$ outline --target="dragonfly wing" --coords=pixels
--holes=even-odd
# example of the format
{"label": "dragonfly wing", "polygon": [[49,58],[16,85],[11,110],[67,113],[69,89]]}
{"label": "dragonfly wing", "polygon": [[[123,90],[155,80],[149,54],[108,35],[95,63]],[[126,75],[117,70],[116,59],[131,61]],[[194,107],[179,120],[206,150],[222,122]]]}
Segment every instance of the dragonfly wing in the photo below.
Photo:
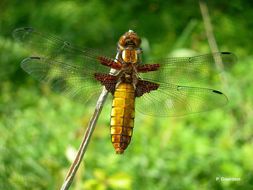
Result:
{"label": "dragonfly wing", "polygon": [[72,44],[53,35],[43,33],[38,31],[33,28],[29,27],[25,27],[23,28],[19,28],[14,30],[13,35],[14,39],[28,45],[34,50],[40,53],[43,53],[43,55],[55,55],[62,54],[65,56],[69,55],[67,54],[83,55],[87,56],[91,58],[96,58],[96,51],[87,48],[85,49],[78,47],[73,46]]}
{"label": "dragonfly wing", "polygon": [[[25,71],[40,81],[49,83],[53,90],[55,90],[73,98],[85,101],[90,97],[91,97],[101,89],[101,83],[95,78],[96,74],[108,74],[111,67],[107,67],[101,64],[101,60],[107,61],[111,63],[113,59],[108,58],[100,54],[95,50],[86,48],[84,49],[71,45],[70,43],[52,35],[42,33],[32,28],[26,27],[14,30],[13,35],[15,39],[28,47],[33,52],[33,56],[22,61],[21,66]],[[106,85],[108,89],[113,89],[114,85],[113,81],[104,81],[104,85]]]}
{"label": "dragonfly wing", "polygon": [[192,57],[177,57],[169,58],[161,60],[154,61],[150,64],[159,64],[160,66],[158,70],[154,72],[141,73],[140,78],[154,82],[163,83],[170,83],[182,85],[193,85],[195,86],[202,83],[208,81],[208,84],[212,78],[220,72],[215,66],[215,60],[221,58],[225,66],[230,65],[236,62],[236,58],[234,54],[227,52],[217,52],[217,53],[201,55]]}
{"label": "dragonfly wing", "polygon": [[69,64],[54,60],[46,58],[40,57],[30,57],[23,60],[21,64],[22,69],[24,70],[38,80],[49,84],[54,91],[60,92],[69,97],[80,100],[86,102],[90,97],[94,97],[94,95],[100,91],[101,87],[99,81],[95,80],[94,75],[95,71],[87,70],[85,66],[81,66],[76,64]]}
{"label": "dragonfly wing", "polygon": [[100,58],[108,58],[102,54],[97,50],[92,49],[88,48],[83,48],[77,47],[66,41],[61,39],[56,36],[48,34],[45,34],[34,29],[29,27],[19,28],[13,31],[14,40],[15,39],[23,44],[28,47],[32,51],[34,56],[39,56],[43,57],[57,60],[63,62],[74,62],[78,64],[86,65],[85,69],[94,69],[98,71],[107,71],[103,65],[101,65]]}
{"label": "dragonfly wing", "polygon": [[192,113],[195,113],[210,110],[225,105],[228,101],[227,97],[219,91],[207,88],[192,87],[186,86],[177,85],[166,83],[161,83],[158,89],[145,94],[139,98],[136,98],[136,110],[144,114],[154,116],[180,116]]}

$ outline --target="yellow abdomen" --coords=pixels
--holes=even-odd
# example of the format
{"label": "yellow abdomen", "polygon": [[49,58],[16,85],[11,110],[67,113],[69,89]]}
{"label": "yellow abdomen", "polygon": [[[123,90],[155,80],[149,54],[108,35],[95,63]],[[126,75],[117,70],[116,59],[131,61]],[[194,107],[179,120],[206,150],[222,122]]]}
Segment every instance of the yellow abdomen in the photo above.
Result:
{"label": "yellow abdomen", "polygon": [[135,97],[135,93],[133,85],[128,83],[120,83],[117,87],[115,91],[114,96],[112,107],[111,116],[111,139],[116,152],[116,153],[121,154],[122,154],[129,144],[131,140],[132,133],[134,125],[134,111]]}

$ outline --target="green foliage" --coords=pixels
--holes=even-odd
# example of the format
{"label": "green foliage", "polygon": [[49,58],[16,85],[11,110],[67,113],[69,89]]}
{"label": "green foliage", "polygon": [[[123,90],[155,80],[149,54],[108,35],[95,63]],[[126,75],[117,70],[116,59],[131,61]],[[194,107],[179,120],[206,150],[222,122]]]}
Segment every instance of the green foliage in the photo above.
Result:
{"label": "green foliage", "polygon": [[[39,30],[57,35],[80,46],[115,50],[117,41],[120,35],[129,29],[135,30],[143,39],[144,59],[164,57],[171,55],[190,55],[210,52],[198,4],[191,1],[124,1],[97,0],[81,1],[12,1],[2,0],[0,4],[0,144],[0,189],[6,190],[21,189],[59,189],[81,140],[87,124],[93,111],[95,102],[88,105],[82,105],[51,91],[48,86],[39,83],[22,71],[19,64],[22,59],[32,53],[24,49],[12,39],[11,33],[14,28],[25,26],[31,26]],[[228,95],[230,102],[226,107],[204,113],[177,118],[153,118],[136,113],[135,127],[132,141],[129,147],[123,155],[115,155],[110,139],[109,131],[110,109],[111,103],[109,99],[102,113],[81,167],[75,179],[72,189],[199,189],[252,189],[253,183],[253,116],[252,88],[253,62],[252,52],[253,46],[253,36],[251,30],[253,23],[253,13],[250,1],[239,1],[233,0],[228,2],[213,1],[208,5],[215,33],[220,50],[234,52],[238,58],[238,63],[226,69],[225,75],[227,79],[228,87],[223,91]],[[221,181],[221,177],[238,177],[241,181]]]}

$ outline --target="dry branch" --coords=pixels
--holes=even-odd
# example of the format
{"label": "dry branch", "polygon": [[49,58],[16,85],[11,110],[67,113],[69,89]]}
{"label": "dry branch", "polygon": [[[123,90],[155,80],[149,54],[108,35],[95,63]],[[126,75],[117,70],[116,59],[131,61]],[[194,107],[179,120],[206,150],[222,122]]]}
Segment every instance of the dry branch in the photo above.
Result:
{"label": "dry branch", "polygon": [[75,159],[70,168],[66,176],[62,186],[61,189],[61,190],[65,190],[69,189],[70,185],[71,185],[75,175],[78,169],[84,155],[86,151],[91,137],[96,125],[96,123],[100,114],[106,99],[108,94],[108,92],[104,87],[101,93],[97,102],[95,110],[86,130],[80,146]]}
{"label": "dry branch", "polygon": [[[207,5],[206,4],[204,1],[200,0],[199,3],[200,8],[203,20],[206,33],[206,34],[210,48],[212,53],[219,52],[218,46],[214,35],[213,29],[210,18]],[[217,56],[217,59],[214,59],[215,61],[216,66],[219,71],[223,71],[224,70],[224,66],[222,62],[222,58],[219,56]],[[221,78],[223,83],[225,87],[227,86],[227,82],[226,78],[222,72]]]}

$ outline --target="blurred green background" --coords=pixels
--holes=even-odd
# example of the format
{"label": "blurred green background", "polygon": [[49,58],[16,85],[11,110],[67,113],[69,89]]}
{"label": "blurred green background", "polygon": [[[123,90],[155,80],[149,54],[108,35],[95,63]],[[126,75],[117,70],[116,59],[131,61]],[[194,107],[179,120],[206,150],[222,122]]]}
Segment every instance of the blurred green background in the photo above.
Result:
{"label": "blurred green background", "polygon": [[[167,1],[152,0],[142,1],[131,0],[127,1],[94,0],[82,1],[64,1],[56,0],[35,1],[1,0],[0,7],[0,190],[30,189],[59,189],[81,140],[87,124],[92,114],[95,104],[83,105],[51,91],[47,85],[39,83],[21,69],[19,65],[22,59],[30,55],[28,51],[22,48],[12,37],[13,29],[26,26],[32,26],[38,30],[57,35],[80,46],[114,50],[119,36],[129,29],[133,29],[143,38],[144,58],[158,58],[177,55],[183,56],[209,53],[210,51],[198,2],[173,0]],[[106,104],[101,114],[86,154],[71,189],[96,189],[100,190],[109,189],[143,189],[147,190],[162,189],[253,189],[253,104],[252,100],[253,59],[252,51],[253,47],[253,9],[251,1],[211,1],[207,3],[216,39],[220,50],[234,52],[239,61],[225,72],[229,87],[223,90],[230,100],[228,106],[213,111],[176,118],[154,118],[136,113],[135,128],[131,144],[123,155],[116,155],[110,141],[109,127],[110,117],[110,100]],[[239,177],[241,181],[226,181],[216,180],[217,177]]]}

